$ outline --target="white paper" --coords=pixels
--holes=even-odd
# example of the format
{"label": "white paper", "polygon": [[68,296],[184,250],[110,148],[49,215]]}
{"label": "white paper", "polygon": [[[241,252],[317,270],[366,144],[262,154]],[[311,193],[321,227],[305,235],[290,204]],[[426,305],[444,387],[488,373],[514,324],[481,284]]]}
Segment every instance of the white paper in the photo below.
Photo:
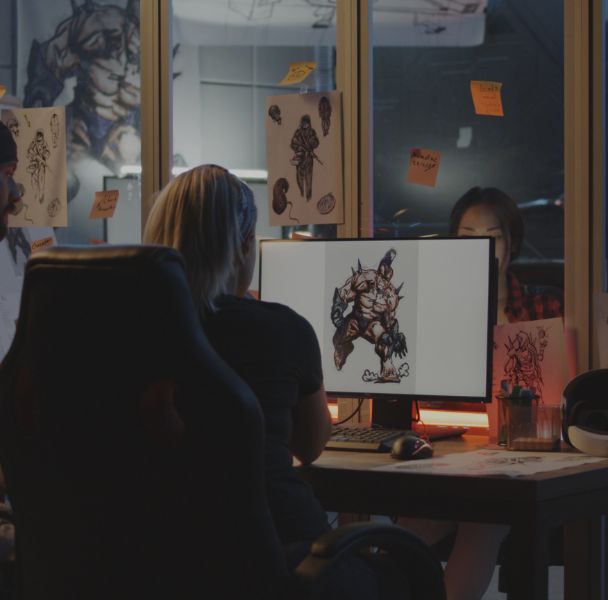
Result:
{"label": "white paper", "polygon": [[393,472],[409,472],[426,473],[437,475],[477,476],[494,475],[500,475],[510,477],[517,477],[556,470],[604,461],[608,467],[608,459],[575,453],[545,452],[522,452],[503,450],[480,449],[475,451],[459,453],[454,453],[423,460],[397,462],[387,466],[378,467],[374,470]]}
{"label": "white paper", "polygon": [[2,120],[6,123],[11,122],[11,131],[17,145],[18,163],[13,179],[23,190],[22,197],[23,207],[18,214],[9,216],[9,227],[40,227],[67,226],[67,162],[65,108],[60,106],[46,108],[12,109],[2,110]]}

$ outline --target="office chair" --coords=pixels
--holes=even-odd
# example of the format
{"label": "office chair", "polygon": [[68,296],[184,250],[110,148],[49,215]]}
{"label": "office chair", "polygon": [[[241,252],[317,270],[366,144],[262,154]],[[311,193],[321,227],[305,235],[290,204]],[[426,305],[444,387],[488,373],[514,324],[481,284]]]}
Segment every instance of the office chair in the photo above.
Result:
{"label": "office chair", "polygon": [[317,597],[336,565],[347,556],[364,551],[396,561],[413,598],[441,600],[445,597],[441,567],[421,541],[398,528],[358,524],[329,532],[312,545],[312,550],[292,574],[288,571],[266,501],[263,460],[263,418],[254,394],[211,348],[202,331],[179,253],[169,248],[150,246],[97,247],[56,248],[34,254],[27,263],[18,323],[13,343],[0,368],[0,459],[16,521],[16,595],[19,600],[184,599],[225,598],[284,599]]}

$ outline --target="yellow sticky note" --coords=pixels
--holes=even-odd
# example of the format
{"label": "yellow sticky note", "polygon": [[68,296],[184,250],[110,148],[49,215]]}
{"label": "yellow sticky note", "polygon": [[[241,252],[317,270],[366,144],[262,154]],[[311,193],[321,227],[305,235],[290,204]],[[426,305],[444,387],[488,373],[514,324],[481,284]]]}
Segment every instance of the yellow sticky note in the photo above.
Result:
{"label": "yellow sticky note", "polygon": [[300,83],[306,79],[310,73],[316,69],[316,62],[306,61],[302,62],[293,62],[289,64],[289,71],[278,84],[283,86]]}
{"label": "yellow sticky note", "polygon": [[5,95],[7,87],[3,85],[0,85],[0,98],[1,98]]}
{"label": "yellow sticky note", "polygon": [[41,239],[35,240],[31,243],[31,248],[32,254],[43,249],[51,246],[54,244],[54,240],[53,236],[49,236]]}
{"label": "yellow sticky note", "polygon": [[441,159],[441,152],[427,149],[415,148],[411,150],[407,177],[407,181],[411,183],[433,187],[435,186]]}
{"label": "yellow sticky note", "polygon": [[498,82],[484,81],[470,81],[470,87],[476,115],[499,116],[504,116],[501,94],[502,83]]}
{"label": "yellow sticky note", "polygon": [[95,199],[89,217],[91,219],[110,218],[113,216],[117,203],[119,195],[119,190],[110,190],[106,191],[95,192]]}

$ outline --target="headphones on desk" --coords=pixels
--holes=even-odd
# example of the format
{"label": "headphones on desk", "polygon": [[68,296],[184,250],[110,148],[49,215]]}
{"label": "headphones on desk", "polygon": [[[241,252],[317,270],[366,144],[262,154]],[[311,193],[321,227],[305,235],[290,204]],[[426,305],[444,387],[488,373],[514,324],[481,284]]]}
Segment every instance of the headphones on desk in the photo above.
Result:
{"label": "headphones on desk", "polygon": [[608,457],[608,369],[596,369],[578,375],[567,384],[563,392],[561,402],[562,424],[562,432],[564,440],[572,446],[585,453],[597,456]]}

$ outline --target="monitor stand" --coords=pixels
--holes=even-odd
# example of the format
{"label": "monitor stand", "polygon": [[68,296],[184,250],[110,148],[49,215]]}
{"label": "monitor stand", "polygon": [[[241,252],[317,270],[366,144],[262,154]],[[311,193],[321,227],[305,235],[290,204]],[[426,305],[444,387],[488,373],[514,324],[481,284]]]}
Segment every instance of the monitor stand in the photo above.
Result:
{"label": "monitor stand", "polygon": [[396,398],[374,398],[372,401],[372,421],[373,425],[388,428],[394,428],[404,430],[412,430],[412,400],[398,397]]}

